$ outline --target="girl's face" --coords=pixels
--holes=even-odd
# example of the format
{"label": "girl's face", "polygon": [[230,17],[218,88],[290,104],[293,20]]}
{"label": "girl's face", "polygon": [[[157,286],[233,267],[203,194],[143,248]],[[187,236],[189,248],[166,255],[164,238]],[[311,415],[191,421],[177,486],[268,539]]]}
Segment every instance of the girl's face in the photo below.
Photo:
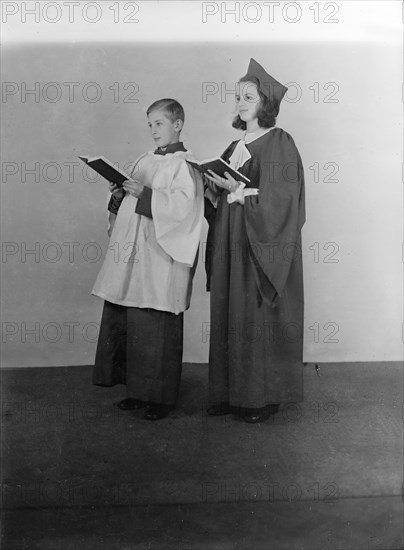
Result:
{"label": "girl's face", "polygon": [[257,87],[253,82],[238,82],[236,89],[236,93],[235,97],[237,113],[240,116],[241,120],[247,123],[257,118],[256,114],[260,106],[260,99]]}

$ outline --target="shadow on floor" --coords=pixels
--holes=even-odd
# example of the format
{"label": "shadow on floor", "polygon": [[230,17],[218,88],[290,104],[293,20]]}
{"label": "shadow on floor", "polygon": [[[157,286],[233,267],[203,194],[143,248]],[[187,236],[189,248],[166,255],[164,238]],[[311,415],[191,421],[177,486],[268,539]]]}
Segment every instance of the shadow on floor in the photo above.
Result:
{"label": "shadow on floor", "polygon": [[403,510],[402,503],[403,462],[402,457],[403,383],[401,366],[396,363],[321,364],[321,378],[310,364],[304,370],[305,402],[284,406],[276,416],[261,424],[251,425],[229,416],[213,418],[206,415],[207,365],[185,365],[178,408],[166,419],[153,423],[143,420],[141,412],[122,412],[112,404],[125,396],[125,387],[103,388],[91,386],[91,367],[4,369],[2,377],[3,401],[3,549],[51,550],[180,549],[339,549],[393,550],[402,547]]}

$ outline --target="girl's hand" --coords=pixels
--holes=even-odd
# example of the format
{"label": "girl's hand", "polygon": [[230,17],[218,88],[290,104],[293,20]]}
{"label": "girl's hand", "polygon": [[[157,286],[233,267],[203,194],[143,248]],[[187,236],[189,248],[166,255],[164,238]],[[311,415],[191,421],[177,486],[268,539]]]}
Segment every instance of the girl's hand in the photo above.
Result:
{"label": "girl's hand", "polygon": [[130,179],[131,180],[126,180],[123,185],[124,189],[137,198],[139,198],[143,191],[144,185],[140,182],[139,181]]}
{"label": "girl's hand", "polygon": [[124,189],[122,187],[118,187],[115,183],[111,182],[109,182],[109,189],[112,194],[118,199],[123,198],[123,197],[125,193]]}
{"label": "girl's hand", "polygon": [[217,194],[219,191],[215,183],[214,183],[208,179],[210,177],[205,173],[201,175],[203,176],[202,177],[205,190],[211,190],[212,192]]}
{"label": "girl's hand", "polygon": [[225,172],[225,179],[219,176],[211,170],[208,170],[209,174],[206,174],[207,179],[212,183],[230,192],[234,192],[239,188],[240,183],[235,180],[228,172]]}

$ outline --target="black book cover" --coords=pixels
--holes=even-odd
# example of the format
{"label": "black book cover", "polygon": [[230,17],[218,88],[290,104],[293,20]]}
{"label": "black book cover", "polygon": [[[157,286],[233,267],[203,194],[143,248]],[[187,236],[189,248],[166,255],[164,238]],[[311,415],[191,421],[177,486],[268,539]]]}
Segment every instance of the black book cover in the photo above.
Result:
{"label": "black book cover", "polygon": [[108,181],[115,183],[118,187],[122,187],[124,181],[125,181],[131,178],[122,171],[114,167],[111,162],[104,157],[89,158],[82,156],[78,156],[82,161],[93,169]]}
{"label": "black book cover", "polygon": [[221,177],[225,177],[225,172],[227,172],[237,181],[241,181],[244,183],[248,183],[250,180],[245,176],[233,168],[225,161],[219,157],[214,159],[198,162],[199,161],[187,160],[186,162],[198,170],[202,173],[207,173],[208,169],[212,171]]}

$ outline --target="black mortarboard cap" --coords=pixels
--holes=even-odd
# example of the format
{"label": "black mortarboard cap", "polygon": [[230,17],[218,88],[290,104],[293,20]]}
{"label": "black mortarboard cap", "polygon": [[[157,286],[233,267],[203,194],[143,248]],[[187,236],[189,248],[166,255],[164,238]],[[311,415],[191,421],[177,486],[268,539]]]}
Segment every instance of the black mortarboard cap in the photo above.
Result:
{"label": "black mortarboard cap", "polygon": [[251,57],[247,72],[247,73],[243,78],[244,81],[250,77],[254,77],[258,79],[261,92],[270,100],[274,107],[277,115],[279,112],[280,104],[288,88],[284,86],[266,72],[262,66]]}

